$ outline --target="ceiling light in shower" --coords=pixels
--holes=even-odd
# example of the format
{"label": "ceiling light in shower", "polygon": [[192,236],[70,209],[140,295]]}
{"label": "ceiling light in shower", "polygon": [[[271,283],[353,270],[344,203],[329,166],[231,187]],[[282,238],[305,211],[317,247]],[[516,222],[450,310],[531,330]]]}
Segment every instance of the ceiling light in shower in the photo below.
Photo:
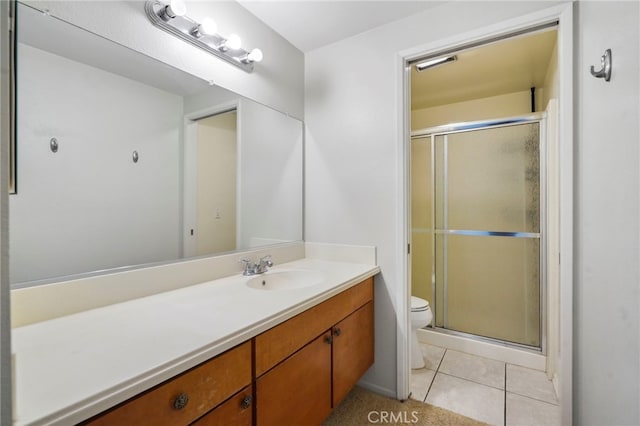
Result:
{"label": "ceiling light in shower", "polygon": [[246,50],[242,48],[242,42],[239,36],[235,34],[225,37],[217,32],[217,23],[210,18],[205,17],[202,21],[198,22],[186,15],[186,6],[182,0],[150,0],[145,3],[145,11],[152,24],[180,39],[236,66],[248,72],[253,72],[254,63],[261,61],[263,56],[261,49]]}
{"label": "ceiling light in shower", "polygon": [[431,68],[451,62],[455,62],[457,60],[457,56],[454,55],[450,56],[441,57],[420,62],[415,65],[417,72],[421,72],[427,69]]}

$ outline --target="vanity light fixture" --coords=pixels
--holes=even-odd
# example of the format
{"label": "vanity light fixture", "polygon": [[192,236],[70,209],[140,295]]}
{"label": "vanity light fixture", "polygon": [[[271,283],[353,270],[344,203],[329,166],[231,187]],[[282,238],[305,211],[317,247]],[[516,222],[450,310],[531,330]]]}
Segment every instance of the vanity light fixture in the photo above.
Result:
{"label": "vanity light fixture", "polygon": [[182,0],[171,0],[160,12],[160,16],[166,21],[173,19],[179,16],[184,16],[186,13],[186,6]]}
{"label": "vanity light fixture", "polygon": [[206,51],[248,72],[252,72],[254,68],[254,63],[260,62],[263,58],[262,50],[256,48],[250,51],[243,50],[241,38],[237,34],[232,34],[226,38],[217,33],[217,24],[213,19],[205,17],[200,24],[186,15],[186,6],[182,0],[170,0],[169,3],[155,0],[145,2],[145,11],[152,24],[190,44]]}
{"label": "vanity light fixture", "polygon": [[425,60],[427,61],[420,62],[415,65],[417,72],[421,72],[427,69],[431,68],[451,62],[455,62],[457,60],[457,56],[453,55],[451,56],[446,56],[433,59]]}

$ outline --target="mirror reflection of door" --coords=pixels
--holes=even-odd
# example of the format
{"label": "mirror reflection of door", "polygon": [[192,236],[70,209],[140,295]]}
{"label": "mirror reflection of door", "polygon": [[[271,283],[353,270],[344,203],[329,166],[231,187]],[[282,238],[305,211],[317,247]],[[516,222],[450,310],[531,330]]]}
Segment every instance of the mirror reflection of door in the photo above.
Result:
{"label": "mirror reflection of door", "polygon": [[230,251],[236,249],[237,147],[237,112],[234,110],[201,119],[196,122],[197,126],[196,195],[196,225],[193,235],[195,239],[196,255],[200,255]]}

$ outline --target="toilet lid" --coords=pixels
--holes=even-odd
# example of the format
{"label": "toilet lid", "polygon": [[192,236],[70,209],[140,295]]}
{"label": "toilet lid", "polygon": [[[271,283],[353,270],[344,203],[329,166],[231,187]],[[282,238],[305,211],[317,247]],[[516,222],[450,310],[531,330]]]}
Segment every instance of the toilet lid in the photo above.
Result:
{"label": "toilet lid", "polygon": [[429,302],[426,300],[413,296],[411,296],[411,311],[415,312],[418,311],[424,311],[428,309],[429,307]]}

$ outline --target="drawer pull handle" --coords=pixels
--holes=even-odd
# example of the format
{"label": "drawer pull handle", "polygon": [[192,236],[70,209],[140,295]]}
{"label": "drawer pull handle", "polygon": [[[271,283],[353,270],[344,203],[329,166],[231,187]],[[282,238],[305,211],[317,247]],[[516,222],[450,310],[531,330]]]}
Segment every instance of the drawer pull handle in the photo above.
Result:
{"label": "drawer pull handle", "polygon": [[341,329],[339,328],[335,328],[334,331],[334,335],[336,336],[340,336],[341,334]]}
{"label": "drawer pull handle", "polygon": [[250,395],[245,395],[241,403],[241,407],[242,409],[246,409],[250,407],[252,402],[252,396]]}
{"label": "drawer pull handle", "polygon": [[183,409],[188,403],[189,402],[189,398],[188,394],[184,393],[180,393],[175,399],[173,405],[174,409],[179,410]]}
{"label": "drawer pull handle", "polygon": [[324,339],[325,343],[330,344],[332,344],[333,340],[333,338],[331,334],[327,335],[326,335]]}

